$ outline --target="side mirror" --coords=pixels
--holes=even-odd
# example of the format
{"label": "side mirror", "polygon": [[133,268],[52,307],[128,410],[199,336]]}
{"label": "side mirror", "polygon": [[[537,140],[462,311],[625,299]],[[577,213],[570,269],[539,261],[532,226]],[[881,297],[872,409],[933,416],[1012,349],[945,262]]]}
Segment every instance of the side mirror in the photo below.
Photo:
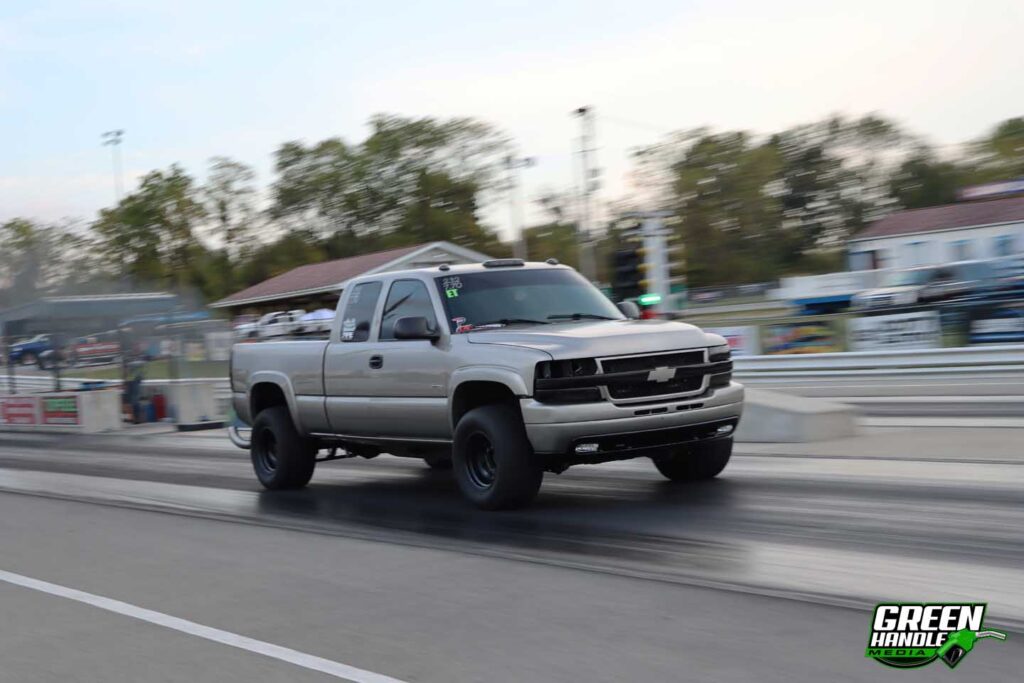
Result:
{"label": "side mirror", "polygon": [[620,312],[630,319],[639,319],[641,315],[640,307],[633,301],[620,301],[616,305]]}
{"label": "side mirror", "polygon": [[432,327],[426,317],[418,316],[401,317],[394,323],[393,334],[396,339],[413,340],[418,339],[433,340],[438,339],[440,335],[438,331]]}

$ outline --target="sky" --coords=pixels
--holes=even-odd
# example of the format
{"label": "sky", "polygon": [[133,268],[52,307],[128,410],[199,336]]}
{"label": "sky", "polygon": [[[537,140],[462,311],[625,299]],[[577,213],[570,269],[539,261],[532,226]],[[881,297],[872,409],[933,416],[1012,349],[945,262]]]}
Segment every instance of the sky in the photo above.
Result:
{"label": "sky", "polygon": [[[100,146],[102,131],[124,129],[124,178],[130,189],[144,172],[177,163],[202,179],[212,155],[228,156],[254,166],[262,186],[272,182],[272,153],[284,140],[314,141],[337,135],[353,143],[365,137],[367,120],[375,113],[477,117],[504,130],[536,165],[522,172],[529,221],[538,218],[533,200],[545,189],[567,190],[575,186],[573,152],[580,129],[571,111],[587,104],[597,113],[597,159],[602,171],[602,202],[631,195],[629,152],[674,131],[703,127],[769,132],[837,113],[856,115],[878,111],[943,146],[978,137],[999,120],[1024,115],[1024,3],[1019,0],[804,2],[784,0],[639,0],[623,1],[395,0],[391,2],[336,0],[247,1],[217,0],[50,2],[0,2],[0,221],[19,216],[48,220],[92,218],[115,199],[110,149]],[[508,208],[493,204],[484,210],[485,221],[504,232],[508,227]]]}

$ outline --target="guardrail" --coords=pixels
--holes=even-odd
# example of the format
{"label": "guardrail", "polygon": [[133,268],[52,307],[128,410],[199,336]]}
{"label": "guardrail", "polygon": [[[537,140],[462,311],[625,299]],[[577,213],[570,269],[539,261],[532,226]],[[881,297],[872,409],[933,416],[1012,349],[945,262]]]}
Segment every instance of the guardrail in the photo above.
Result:
{"label": "guardrail", "polygon": [[853,375],[860,376],[885,375],[889,376],[940,375],[953,375],[976,372],[994,373],[1009,372],[1024,372],[1024,344],[1014,344],[940,349],[876,351],[738,357],[734,359],[735,375],[740,378],[772,377],[816,377]]}
{"label": "guardrail", "polygon": [[[735,375],[742,379],[798,377],[856,376],[860,377],[876,375],[899,376],[910,376],[922,374],[955,376],[959,374],[976,372],[993,373],[1024,373],[1024,344],[1013,344],[940,349],[876,351],[808,354],[747,356],[734,358]],[[212,378],[164,379],[143,380],[144,387],[156,387],[196,381],[214,383],[217,399],[230,398],[230,388],[226,377]],[[53,378],[48,376],[19,376],[16,379],[18,391],[48,391],[53,389]],[[84,378],[62,377],[62,385],[65,390],[74,388],[75,384],[91,380]],[[7,391],[7,375],[0,375],[0,393]],[[108,385],[120,385],[120,380],[108,380]]]}

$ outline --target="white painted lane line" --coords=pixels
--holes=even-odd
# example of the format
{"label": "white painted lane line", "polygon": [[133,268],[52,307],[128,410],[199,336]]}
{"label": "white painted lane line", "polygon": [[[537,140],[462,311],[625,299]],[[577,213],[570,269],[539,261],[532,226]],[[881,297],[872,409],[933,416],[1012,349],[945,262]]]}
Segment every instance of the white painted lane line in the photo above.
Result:
{"label": "white painted lane line", "polygon": [[204,625],[120,601],[6,571],[0,569],[0,581],[78,602],[215,642],[251,652],[356,683],[405,683],[400,680],[295,650]]}

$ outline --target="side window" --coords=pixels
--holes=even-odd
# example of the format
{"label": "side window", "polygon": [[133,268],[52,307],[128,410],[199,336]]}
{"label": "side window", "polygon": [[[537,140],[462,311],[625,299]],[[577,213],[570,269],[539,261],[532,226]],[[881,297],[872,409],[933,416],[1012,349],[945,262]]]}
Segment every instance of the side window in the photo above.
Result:
{"label": "side window", "polygon": [[382,288],[382,283],[378,282],[361,283],[355,286],[346,303],[341,322],[341,342],[360,342],[368,340],[373,316]]}
{"label": "side window", "polygon": [[379,336],[379,340],[395,340],[393,330],[395,321],[403,317],[423,317],[427,319],[431,326],[436,328],[436,320],[432,304],[426,286],[420,280],[398,280],[392,284],[384,308]]}

